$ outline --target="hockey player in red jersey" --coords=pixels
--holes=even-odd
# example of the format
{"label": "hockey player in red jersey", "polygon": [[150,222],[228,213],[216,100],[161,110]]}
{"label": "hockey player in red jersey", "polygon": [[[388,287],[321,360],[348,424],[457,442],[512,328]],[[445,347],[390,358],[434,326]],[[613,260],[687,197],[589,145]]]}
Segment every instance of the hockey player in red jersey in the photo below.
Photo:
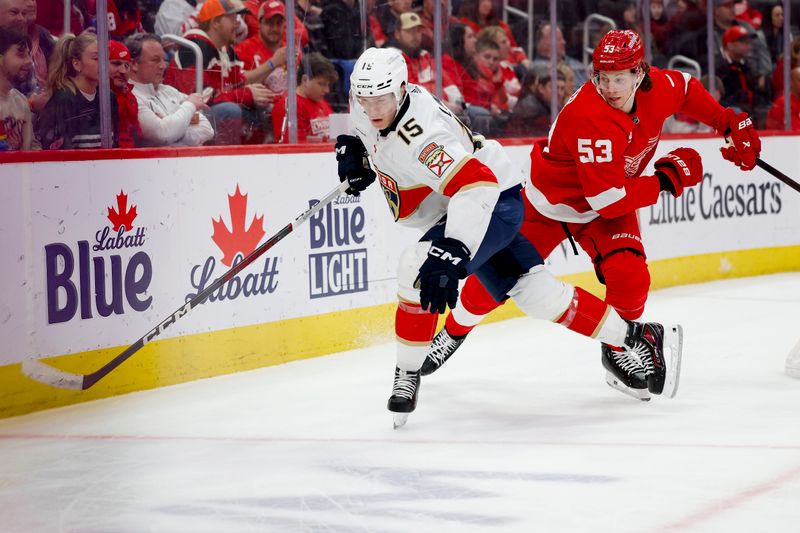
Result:
{"label": "hockey player in red jersey", "polygon": [[569,329],[611,344],[637,346],[654,368],[645,378],[652,393],[673,397],[677,389],[680,365],[681,328],[625,321],[607,304],[588,293],[554,278],[543,266],[542,258],[530,241],[519,232],[524,212],[519,172],[515,170],[500,144],[472,134],[448,109],[420,86],[408,83],[407,67],[399,50],[369,48],[357,61],[351,77],[350,114],[356,135],[339,135],[335,148],[340,179],[349,181],[348,193],[357,194],[378,179],[396,223],[422,230],[421,240],[402,251],[398,272],[398,305],[396,313],[397,359],[394,384],[387,408],[395,414],[395,427],[402,425],[416,404],[422,366],[435,331],[438,314],[456,305],[460,280],[474,273],[496,300],[508,295],[530,316],[556,321]]}
{"label": "hockey player in red jersey", "polygon": [[[607,286],[605,301],[627,320],[637,320],[642,314],[651,284],[636,211],[657,202],[661,190],[676,196],[703,179],[701,156],[692,148],[678,148],[655,162],[655,175],[641,175],[654,153],[665,119],[679,111],[711,126],[730,143],[722,149],[722,156],[744,170],[752,170],[760,151],[760,141],[749,116],[721,107],[696,79],[677,71],[652,68],[644,62],[643,42],[634,31],[613,29],[602,38],[593,53],[594,77],[571,97],[552,126],[545,146],[534,145],[531,155],[531,178],[525,189],[526,212],[522,232],[545,258],[566,238],[574,239],[592,259],[598,279]],[[448,318],[445,327],[437,336],[422,371],[424,376],[436,370],[459,347],[465,335],[489,312],[499,305],[473,276],[466,281],[459,305]],[[607,380],[611,386],[640,399],[649,399],[645,380],[638,378],[650,371],[630,349],[603,344],[602,361],[608,371]],[[640,368],[627,380],[622,367]]]}

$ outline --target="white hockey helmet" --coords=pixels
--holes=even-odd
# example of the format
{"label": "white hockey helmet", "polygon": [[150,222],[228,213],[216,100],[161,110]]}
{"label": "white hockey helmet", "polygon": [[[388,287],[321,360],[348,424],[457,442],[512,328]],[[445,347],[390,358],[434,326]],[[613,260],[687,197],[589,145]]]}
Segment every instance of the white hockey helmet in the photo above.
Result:
{"label": "white hockey helmet", "polygon": [[395,95],[399,107],[403,98],[402,86],[408,84],[408,69],[402,53],[397,48],[377,48],[371,47],[363,52],[356,62],[350,78],[351,84],[351,94],[357,97],[363,97],[378,96],[391,93]]}

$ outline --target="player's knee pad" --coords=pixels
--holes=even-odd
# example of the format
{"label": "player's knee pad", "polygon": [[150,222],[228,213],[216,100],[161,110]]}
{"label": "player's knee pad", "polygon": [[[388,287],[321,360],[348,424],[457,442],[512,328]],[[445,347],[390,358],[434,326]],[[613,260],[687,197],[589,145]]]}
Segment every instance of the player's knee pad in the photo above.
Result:
{"label": "player's knee pad", "polygon": [[518,306],[530,317],[554,321],[560,317],[568,307],[571,301],[574,290],[573,286],[557,279],[542,265],[537,265],[521,277],[509,294]]}
{"label": "player's knee pad", "polygon": [[637,320],[643,313],[650,286],[650,276],[645,258],[641,255],[628,250],[622,250],[604,257],[599,265],[605,279],[606,289],[606,302],[614,308],[624,318],[628,320]]}
{"label": "player's knee pad", "polygon": [[419,273],[419,269],[427,258],[427,254],[430,248],[430,242],[426,241],[422,241],[413,244],[404,249],[400,256],[398,268],[398,295],[401,299],[415,303],[420,303],[419,287],[415,287],[415,282]]}

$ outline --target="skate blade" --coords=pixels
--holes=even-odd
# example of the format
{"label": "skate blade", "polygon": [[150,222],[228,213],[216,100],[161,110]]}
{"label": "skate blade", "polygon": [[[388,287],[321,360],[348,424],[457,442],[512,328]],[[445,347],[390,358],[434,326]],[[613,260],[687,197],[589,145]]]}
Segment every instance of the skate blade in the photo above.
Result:
{"label": "skate blade", "polygon": [[397,429],[405,425],[408,419],[409,413],[395,413],[393,416],[393,429]]}
{"label": "skate blade", "polygon": [[665,330],[664,340],[665,358],[667,362],[667,373],[663,390],[661,394],[668,398],[674,398],[677,393],[680,378],[682,357],[683,331],[681,325],[676,325]]}
{"label": "skate blade", "polygon": [[622,383],[619,382],[611,372],[608,372],[606,376],[606,382],[610,387],[623,393],[635,399],[642,401],[650,401],[651,395],[647,389],[636,389],[628,387]]}

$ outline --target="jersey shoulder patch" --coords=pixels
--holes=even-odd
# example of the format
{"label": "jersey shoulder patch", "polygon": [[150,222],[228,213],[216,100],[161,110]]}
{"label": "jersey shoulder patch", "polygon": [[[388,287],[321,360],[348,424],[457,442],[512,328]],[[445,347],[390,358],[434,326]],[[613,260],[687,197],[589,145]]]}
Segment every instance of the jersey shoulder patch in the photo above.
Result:
{"label": "jersey shoulder patch", "polygon": [[454,162],[454,158],[445,150],[444,146],[431,142],[422,148],[418,156],[418,161],[424,165],[432,173],[438,178],[442,178],[447,172]]}

